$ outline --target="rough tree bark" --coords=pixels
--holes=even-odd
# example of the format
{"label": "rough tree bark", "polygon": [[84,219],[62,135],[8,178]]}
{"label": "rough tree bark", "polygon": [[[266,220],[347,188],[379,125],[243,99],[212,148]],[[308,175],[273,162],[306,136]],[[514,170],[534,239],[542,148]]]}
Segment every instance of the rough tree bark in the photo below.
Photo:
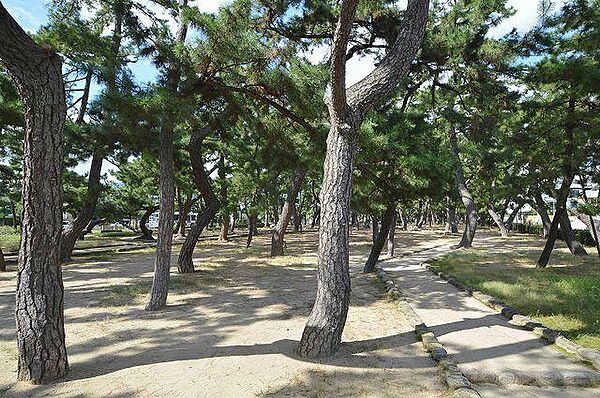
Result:
{"label": "rough tree bark", "polygon": [[395,204],[390,204],[386,209],[383,215],[380,229],[374,242],[371,249],[370,254],[366,263],[365,264],[363,271],[367,273],[375,271],[375,267],[390,231],[394,219],[395,209]]}
{"label": "rough tree bark", "polygon": [[306,167],[301,167],[295,171],[292,181],[287,191],[286,198],[277,223],[274,228],[271,243],[271,256],[280,256],[284,255],[284,239],[291,216],[291,211],[294,205],[298,193],[303,184],[307,169]]}
{"label": "rough tree bark", "polygon": [[498,227],[500,231],[502,237],[508,237],[509,233],[508,230],[501,217],[490,205],[488,208],[488,212]]}
{"label": "rough tree bark", "polygon": [[321,226],[319,232],[318,266],[316,299],[298,347],[298,355],[311,358],[332,355],[338,350],[348,311],[350,291],[349,258],[349,220],[353,162],[356,145],[356,135],[365,116],[374,105],[391,95],[403,77],[407,75],[424,36],[430,0],[409,0],[404,18],[399,27],[396,41],[377,67],[361,81],[346,90],[346,52],[356,11],[358,0],[346,0],[341,3],[340,15],[332,44],[331,67],[331,94],[327,99],[331,126],[327,141],[327,150],[324,165],[324,176],[321,194]]}
{"label": "rough tree bark", "polygon": [[209,177],[204,167],[204,162],[202,156],[202,144],[207,135],[211,132],[210,128],[192,132],[189,147],[190,160],[192,167],[194,182],[205,203],[205,207],[202,212],[198,215],[196,222],[190,231],[182,245],[178,259],[178,273],[194,273],[193,257],[193,253],[198,240],[203,231],[214,218],[220,206],[219,202],[213,191]]}
{"label": "rough tree bark", "polygon": [[[146,311],[153,311],[161,309],[166,305],[170,275],[172,242],[173,238],[174,206],[174,179],[173,144],[175,121],[172,114],[168,111],[164,113],[159,135],[160,146],[159,161],[160,177],[159,182],[161,195],[160,202],[157,248],[153,281],[149,299],[145,307]],[[172,94],[177,94],[181,73],[174,62],[167,67],[167,80],[166,84],[168,91]],[[184,45],[187,32],[187,24],[179,14],[180,22],[176,36],[176,40],[179,45]],[[181,0],[181,4],[186,5],[188,0]]]}
{"label": "rough tree bark", "polygon": [[462,166],[456,132],[453,130],[450,135],[450,142],[452,153],[455,159],[456,164],[455,169],[455,178],[458,191],[465,208],[465,228],[461,240],[458,245],[454,246],[457,248],[468,248],[472,247],[472,243],[474,238],[477,226],[477,210],[472,196],[468,189]]}
{"label": "rough tree bark", "polygon": [[103,157],[95,152],[92,158],[88,180],[88,186],[85,200],[80,211],[77,216],[69,226],[63,230],[61,239],[60,256],[62,261],[66,261],[70,259],[76,243],[89,223],[94,217],[98,198],[100,194],[102,187],[100,182]]}
{"label": "rough tree bark", "polygon": [[66,107],[61,58],[48,48],[39,47],[23,30],[0,3],[0,61],[15,83],[22,100],[25,112],[25,120],[23,154],[23,181],[22,192],[23,204],[21,242],[18,263],[16,299],[16,318],[18,353],[18,379],[35,383],[47,383],[66,376],[68,368],[64,324],[62,269],[60,265],[60,244],[62,221],[63,132],[66,114]]}

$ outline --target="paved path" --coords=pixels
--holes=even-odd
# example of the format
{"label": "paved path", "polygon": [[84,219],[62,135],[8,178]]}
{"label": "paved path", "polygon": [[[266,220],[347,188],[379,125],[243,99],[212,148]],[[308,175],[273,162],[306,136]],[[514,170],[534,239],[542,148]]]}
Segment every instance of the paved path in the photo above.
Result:
{"label": "paved path", "polygon": [[522,386],[513,375],[526,376],[532,384],[544,385],[561,381],[575,383],[582,377],[599,378],[600,374],[568,359],[530,332],[512,325],[503,317],[478,301],[419,265],[423,262],[447,253],[451,250],[449,245],[432,249],[406,257],[385,261],[380,264],[403,291],[414,310],[433,331],[438,339],[453,357],[465,375],[474,383],[498,383],[504,386],[481,384],[478,389],[483,397],[600,397],[600,389],[587,389],[571,387],[567,390],[560,388]]}

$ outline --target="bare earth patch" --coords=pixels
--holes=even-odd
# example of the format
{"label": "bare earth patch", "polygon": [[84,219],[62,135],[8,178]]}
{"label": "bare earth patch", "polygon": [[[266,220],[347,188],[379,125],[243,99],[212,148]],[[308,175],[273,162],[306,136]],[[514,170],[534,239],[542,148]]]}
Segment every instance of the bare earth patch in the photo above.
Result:
{"label": "bare earth patch", "polygon": [[[106,259],[69,264],[64,268],[67,341],[71,372],[66,380],[47,386],[34,386],[16,382],[16,353],[13,321],[15,277],[13,272],[0,275],[0,365],[4,371],[0,373],[0,395],[10,396],[121,397],[230,397],[298,397],[385,397],[389,396],[432,397],[444,396],[445,389],[432,362],[417,342],[403,315],[385,295],[383,287],[371,276],[359,272],[370,247],[370,231],[353,232],[351,255],[353,267],[353,297],[341,353],[318,363],[296,357],[295,349],[314,299],[317,233],[290,234],[287,239],[287,257],[269,259],[269,236],[264,234],[256,238],[251,249],[245,250],[243,238],[226,243],[206,242],[199,245],[195,253],[196,275],[179,276],[172,268],[172,286],[167,309],[152,314],[142,310],[152,275],[154,255],[141,253],[116,255]],[[398,231],[398,253],[448,242],[444,235],[433,235],[429,230],[405,233]]]}

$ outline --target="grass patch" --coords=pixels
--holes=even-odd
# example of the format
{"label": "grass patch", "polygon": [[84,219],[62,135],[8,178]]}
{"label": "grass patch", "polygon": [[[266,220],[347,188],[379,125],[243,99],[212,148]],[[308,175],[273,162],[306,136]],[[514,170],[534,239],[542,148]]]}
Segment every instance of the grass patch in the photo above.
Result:
{"label": "grass patch", "polygon": [[15,231],[12,226],[0,226],[0,246],[5,254],[8,252],[14,252],[19,250],[20,242],[20,231]]}
{"label": "grass patch", "polygon": [[553,252],[553,265],[544,269],[533,268],[540,250],[518,249],[507,252],[496,252],[472,249],[452,253],[431,263],[436,267],[459,280],[464,284],[501,299],[521,312],[537,319],[546,325],[559,331],[569,338],[583,346],[600,349],[600,260],[592,255],[585,257],[577,257],[557,251]]}

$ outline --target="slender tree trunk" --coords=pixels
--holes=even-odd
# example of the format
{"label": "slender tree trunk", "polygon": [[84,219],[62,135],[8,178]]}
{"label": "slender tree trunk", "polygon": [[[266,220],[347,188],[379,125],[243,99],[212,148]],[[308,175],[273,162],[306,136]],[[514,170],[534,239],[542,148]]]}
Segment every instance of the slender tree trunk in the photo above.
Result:
{"label": "slender tree trunk", "polygon": [[536,210],[540,216],[543,225],[544,231],[544,238],[548,238],[551,226],[551,222],[546,205],[540,193],[537,193],[533,195],[536,207]]}
{"label": "slender tree trunk", "polygon": [[288,188],[285,201],[278,221],[274,228],[271,243],[271,256],[282,256],[284,253],[284,238],[286,233],[290,218],[291,209],[294,205],[298,193],[303,184],[307,169],[306,167],[301,167],[295,171],[291,184]]}
{"label": "slender tree trunk", "polygon": [[488,207],[488,212],[498,227],[500,231],[502,237],[508,237],[509,233],[502,219],[498,213],[491,207]]}
{"label": "slender tree trunk", "polygon": [[97,201],[101,191],[101,173],[103,158],[100,154],[94,153],[92,158],[88,180],[88,184],[86,198],[80,211],[72,223],[62,232],[61,245],[61,260],[66,261],[70,259],[75,246],[76,242],[80,237],[87,226],[93,218],[95,214]]}
{"label": "slender tree trunk", "polygon": [[236,225],[238,212],[237,208],[233,211],[232,216],[232,221],[230,227],[230,232],[231,234],[235,233],[235,229]]}
{"label": "slender tree trunk", "polygon": [[456,214],[455,209],[453,205],[449,204],[446,210],[447,214],[447,219],[446,232],[447,232],[454,233],[452,234],[458,233],[458,227],[456,219]]}
{"label": "slender tree trunk", "polygon": [[0,248],[0,272],[6,272],[6,264],[4,256],[4,254],[1,247]]}
{"label": "slender tree trunk", "polygon": [[398,214],[395,210],[394,213],[391,226],[390,227],[387,242],[387,253],[389,257],[394,257],[395,253],[395,231],[397,223],[398,215]]}
{"label": "slender tree trunk", "polygon": [[514,209],[513,210],[509,216],[505,224],[507,228],[509,231],[512,230],[513,224],[515,219],[517,215],[521,209],[523,207],[524,203],[518,203],[517,207]]}
{"label": "slender tree trunk", "polygon": [[154,212],[158,210],[160,206],[156,205],[156,206],[147,207],[139,222],[139,227],[141,231],[142,235],[141,234],[140,239],[150,241],[154,241],[152,234],[152,230],[148,229],[147,224],[150,217]]}
{"label": "slender tree trunk", "polygon": [[203,130],[192,132],[190,143],[188,148],[194,182],[205,203],[205,207],[201,213],[197,217],[196,222],[183,242],[178,259],[178,273],[194,273],[193,254],[196,245],[203,231],[214,218],[220,206],[216,196],[213,191],[209,177],[205,169],[202,154],[202,149],[203,141],[211,131],[210,127]]}
{"label": "slender tree trunk", "polygon": [[474,238],[477,226],[477,212],[474,200],[471,194],[468,190],[460,158],[460,152],[457,139],[456,132],[452,131],[450,135],[450,141],[452,152],[456,162],[455,173],[455,177],[458,191],[465,207],[466,214],[465,217],[465,227],[462,238],[458,245],[455,247],[461,247],[468,248],[472,247],[472,242]]}
{"label": "slender tree trunk", "polygon": [[559,212],[563,210],[558,208],[552,220],[548,233],[547,241],[538,261],[536,267],[541,268],[545,268],[548,264],[552,250],[553,250],[557,238],[558,232],[558,226],[560,222],[560,216]]}
{"label": "slender tree trunk", "polygon": [[256,227],[258,216],[259,215],[249,215],[248,227],[248,231],[246,248],[249,248],[251,244],[253,237],[255,234],[257,230],[257,225]]}
{"label": "slender tree trunk", "polygon": [[408,227],[408,221],[404,213],[403,209],[400,209],[399,211],[399,215],[401,223],[401,228],[403,231],[407,231]]}
{"label": "slender tree trunk", "polygon": [[379,232],[379,221],[376,215],[372,214],[374,215],[371,215],[372,231],[372,240],[373,244],[376,240]]}
{"label": "slender tree trunk", "polygon": [[381,224],[381,228],[379,230],[376,238],[371,249],[369,257],[364,267],[364,272],[374,272],[375,270],[376,264],[387,239],[388,239],[392,225],[394,220],[395,208],[395,204],[392,204],[387,207],[385,212],[384,212]]}
{"label": "slender tree trunk", "polygon": [[64,377],[68,369],[64,324],[62,269],[60,265],[60,240],[61,236],[63,195],[62,188],[63,164],[63,134],[66,112],[66,105],[62,71],[61,58],[49,49],[38,46],[23,30],[0,3],[0,61],[14,81],[22,100],[25,118],[23,157],[23,182],[22,191],[23,205],[21,239],[18,264],[16,299],[16,318],[18,353],[18,379],[38,384],[50,382]]}
{"label": "slender tree trunk", "polygon": [[187,234],[187,219],[191,211],[191,209],[194,203],[191,193],[189,193],[183,203],[184,204],[180,207],[179,216],[179,221],[178,238],[185,238]]}
{"label": "slender tree trunk", "polygon": [[18,225],[16,212],[16,208],[15,203],[11,201],[10,204],[11,208],[12,218],[13,227],[14,231],[17,231],[18,229]]}

